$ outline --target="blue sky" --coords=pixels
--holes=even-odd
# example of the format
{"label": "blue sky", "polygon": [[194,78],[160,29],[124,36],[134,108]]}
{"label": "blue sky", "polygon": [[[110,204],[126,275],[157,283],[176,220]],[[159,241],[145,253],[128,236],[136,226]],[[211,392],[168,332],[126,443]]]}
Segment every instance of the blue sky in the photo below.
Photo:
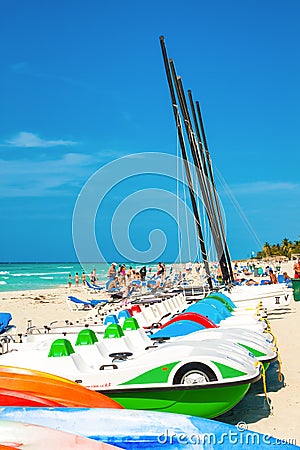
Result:
{"label": "blue sky", "polygon": [[[217,177],[218,189],[226,215],[228,244],[233,258],[246,258],[266,241],[276,243],[286,236],[293,241],[299,237],[300,184],[299,171],[300,88],[299,81],[300,4],[298,0],[210,1],[176,1],[127,2],[75,1],[1,0],[0,28],[1,46],[0,159],[1,261],[59,261],[76,260],[72,234],[72,217],[77,198],[84,185],[95,172],[118,157],[146,152],[177,154],[176,132],[158,37],[164,35],[169,56],[173,58],[186,89],[192,89],[194,98],[200,101],[209,145]],[[175,189],[174,183],[149,175],[135,179],[131,178],[111,189],[95,220],[97,238],[108,260],[120,258],[110,239],[110,223],[117,205],[137,190],[152,188]],[[174,259],[174,248],[177,244],[176,220],[165,213],[149,207],[134,218],[130,232],[135,246],[140,249],[147,249],[151,230],[162,227],[167,238],[167,246],[161,258],[165,260]],[[243,213],[239,212],[230,200],[220,179],[224,179]],[[137,201],[137,209],[146,207],[142,196]],[[127,226],[119,216],[118,227]]]}

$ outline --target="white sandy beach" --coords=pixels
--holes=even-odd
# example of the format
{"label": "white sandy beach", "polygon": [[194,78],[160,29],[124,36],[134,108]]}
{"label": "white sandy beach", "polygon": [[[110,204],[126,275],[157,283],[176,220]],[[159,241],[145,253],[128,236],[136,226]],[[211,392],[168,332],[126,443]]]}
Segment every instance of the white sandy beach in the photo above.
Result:
{"label": "white sandy beach", "polygon": [[5,292],[0,294],[0,312],[11,312],[13,319],[13,324],[17,327],[17,331],[21,333],[25,332],[28,325],[28,321],[32,321],[32,325],[39,327],[49,324],[54,321],[68,320],[72,321],[87,314],[87,311],[72,312],[69,308],[66,302],[67,296],[70,295],[77,297],[83,300],[94,299],[100,298],[99,294],[91,294],[81,287],[75,288],[61,287],[61,288],[21,291],[15,291]]}
{"label": "white sandy beach", "polygon": [[[271,313],[269,317],[272,329],[277,338],[283,364],[284,384],[278,382],[277,375],[277,363],[272,364],[267,373],[268,394],[272,404],[271,413],[266,406],[261,382],[256,383],[244,399],[235,408],[218,419],[227,423],[236,424],[240,422],[245,422],[250,430],[272,435],[278,438],[296,441],[300,446],[300,430],[298,424],[300,416],[300,367],[298,359],[300,352],[300,302],[293,301],[288,308],[281,311]],[[66,302],[67,295],[73,295],[83,299],[100,298],[99,294],[90,294],[81,287],[75,288],[62,287],[55,289],[6,292],[0,294],[0,312],[6,311],[11,313],[13,317],[12,323],[17,326],[17,331],[22,333],[26,330],[29,320],[34,325],[40,327],[56,320],[69,320],[74,321],[87,315],[87,311],[71,312]],[[287,272],[292,275],[291,264],[287,264]]]}
{"label": "white sandy beach", "polygon": [[277,338],[282,362],[282,371],[284,375],[284,384],[278,381],[277,372],[277,362],[272,363],[267,373],[267,381],[268,395],[271,401],[272,409],[271,414],[266,404],[261,381],[253,385],[246,397],[233,409],[218,419],[227,423],[236,424],[241,421],[246,423],[249,429],[258,432],[272,435],[279,438],[288,440],[292,439],[300,446],[300,431],[299,427],[300,409],[300,367],[299,363],[300,345],[300,333],[299,329],[300,313],[300,302],[293,302],[288,309],[280,312],[269,314],[270,323],[274,334]]}

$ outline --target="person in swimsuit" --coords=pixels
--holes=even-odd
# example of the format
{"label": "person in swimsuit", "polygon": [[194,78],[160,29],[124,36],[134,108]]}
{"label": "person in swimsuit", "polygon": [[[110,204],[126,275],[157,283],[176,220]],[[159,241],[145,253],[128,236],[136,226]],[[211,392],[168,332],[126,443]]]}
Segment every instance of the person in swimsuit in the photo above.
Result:
{"label": "person in swimsuit", "polygon": [[300,257],[297,262],[296,261],[293,267],[294,273],[294,277],[295,279],[299,279],[300,277]]}
{"label": "person in swimsuit", "polygon": [[272,269],[270,268],[269,268],[270,284],[278,284],[278,280],[276,275],[274,274]]}

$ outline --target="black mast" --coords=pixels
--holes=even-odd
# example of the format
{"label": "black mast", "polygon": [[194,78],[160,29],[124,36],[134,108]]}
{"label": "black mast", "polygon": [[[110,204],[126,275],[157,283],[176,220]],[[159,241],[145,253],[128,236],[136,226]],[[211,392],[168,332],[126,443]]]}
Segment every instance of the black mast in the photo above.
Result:
{"label": "black mast", "polygon": [[188,186],[194,215],[200,244],[200,247],[208,282],[210,288],[213,289],[208,260],[201,226],[200,219],[197,207],[189,165],[187,154],[185,146],[182,128],[179,115],[178,106],[176,100],[167,54],[164,41],[164,37],[160,36],[160,41],[165,68],[171,99],[173,111],[179,139],[181,150],[182,156],[184,163]]}
{"label": "black mast", "polygon": [[[192,113],[198,144],[196,148],[198,155],[198,159],[194,161],[196,166],[200,162],[201,157],[201,169],[203,170],[206,181],[205,185],[207,190],[208,202],[210,206],[211,221],[212,221],[211,227],[223,279],[225,283],[233,281],[233,277],[230,258],[225,236],[223,224],[215,185],[213,175],[210,156],[208,150],[204,151],[204,145],[203,145],[200,132],[197,118],[191,90],[188,90],[189,101]],[[203,134],[204,131],[203,122],[201,116],[200,126]],[[207,144],[205,136],[203,140]]]}
{"label": "black mast", "polygon": [[210,189],[209,183],[209,178],[205,178],[203,172],[205,173],[200,160],[198,150],[198,146],[195,138],[195,134],[192,125],[182,83],[181,78],[177,77],[173,60],[170,60],[170,65],[173,79],[183,118],[195,167],[202,194],[203,199],[207,214],[218,258],[223,279],[226,284],[229,280],[229,274],[220,231],[218,226],[218,222]]}
{"label": "black mast", "polygon": [[216,189],[216,187],[212,167],[210,153],[208,148],[206,136],[201,112],[199,103],[200,102],[196,101],[196,105],[197,113],[200,125],[204,148],[206,155],[207,164],[209,173],[209,177],[212,185],[212,189],[217,212],[217,216],[221,235],[223,241],[223,245],[225,256],[226,263],[229,273],[229,279],[232,283],[234,280],[234,278],[232,270],[231,259],[226,239],[223,221]]}

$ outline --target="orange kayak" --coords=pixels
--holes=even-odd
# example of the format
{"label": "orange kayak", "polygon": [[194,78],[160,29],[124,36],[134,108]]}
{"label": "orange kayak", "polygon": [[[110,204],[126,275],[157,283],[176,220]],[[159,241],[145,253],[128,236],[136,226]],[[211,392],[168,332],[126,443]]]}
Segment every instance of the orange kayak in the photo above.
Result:
{"label": "orange kayak", "polygon": [[[6,366],[0,366],[0,390],[5,390],[24,393],[56,404],[61,406],[70,407],[105,408],[123,408],[117,402],[104,395],[88,389],[72,381],[53,375],[33,370]],[[22,404],[13,406],[26,406]]]}
{"label": "orange kayak", "polygon": [[56,402],[43,398],[41,398],[35,395],[29,394],[19,391],[10,390],[4,389],[0,389],[0,405],[7,407],[24,407],[22,406],[29,407],[58,407],[64,406],[60,403]]}

